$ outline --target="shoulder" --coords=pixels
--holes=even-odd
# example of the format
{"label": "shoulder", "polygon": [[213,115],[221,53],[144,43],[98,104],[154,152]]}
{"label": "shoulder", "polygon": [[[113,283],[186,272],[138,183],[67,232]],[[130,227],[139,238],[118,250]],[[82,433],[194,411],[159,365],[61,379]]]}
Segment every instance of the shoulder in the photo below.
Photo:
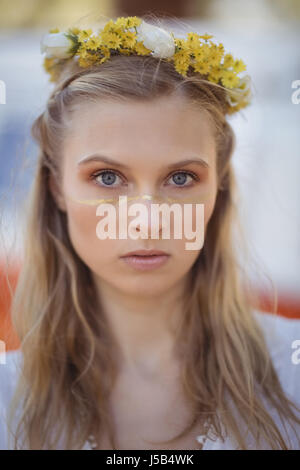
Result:
{"label": "shoulder", "polygon": [[281,316],[263,312],[259,310],[254,310],[254,315],[262,329],[268,348],[271,357],[284,389],[300,402],[300,319],[292,319]]}
{"label": "shoulder", "polygon": [[[274,367],[286,396],[296,405],[300,408],[300,319],[290,319],[285,317],[264,312],[257,310],[252,310],[253,315],[262,332]],[[297,438],[300,434],[300,427],[297,423],[294,429],[287,421],[283,423],[277,409],[262,395],[262,398],[268,411],[273,417],[274,421],[289,445],[289,449],[295,449],[299,450],[299,443]],[[218,443],[211,448],[232,449],[238,449],[237,444],[232,436],[229,436],[225,442],[220,444]],[[270,450],[269,444],[263,441],[260,448],[254,441],[253,436],[248,436],[248,440],[249,449],[255,449]],[[241,429],[244,428],[244,420],[240,420]],[[300,418],[300,414],[295,412],[298,418]],[[238,412],[236,417],[239,419]],[[233,403],[233,411],[235,407]],[[245,430],[247,432],[247,426]]]}
{"label": "shoulder", "polygon": [[[283,389],[287,397],[296,405],[300,408],[300,319],[292,319],[281,316],[255,310],[254,314],[262,329],[274,367],[277,373]],[[283,425],[277,411],[272,407],[272,413],[277,425],[280,429],[290,440],[290,449],[295,449],[299,450],[299,443],[296,437],[300,435],[300,427],[298,423],[296,426],[296,436],[294,430],[289,423],[285,423],[286,429]],[[300,420],[300,412],[293,410]]]}
{"label": "shoulder", "polygon": [[299,337],[300,329],[300,318],[289,318],[276,314],[267,313],[260,310],[253,310],[253,314],[260,324],[264,330],[266,335],[266,340],[272,339],[283,340],[288,339],[288,340],[294,337]]}
{"label": "shoulder", "polygon": [[20,349],[0,353],[0,449],[8,449],[8,444],[7,442],[8,434],[6,425],[7,421],[7,413],[11,399],[14,393],[21,366],[22,358],[22,353]]}

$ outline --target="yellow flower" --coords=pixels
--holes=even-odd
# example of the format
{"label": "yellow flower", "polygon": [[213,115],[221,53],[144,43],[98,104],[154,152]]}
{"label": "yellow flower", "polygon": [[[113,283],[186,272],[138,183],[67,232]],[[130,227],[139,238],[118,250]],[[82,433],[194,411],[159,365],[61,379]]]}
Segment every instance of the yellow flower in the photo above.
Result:
{"label": "yellow flower", "polygon": [[86,43],[82,43],[78,49],[75,55],[79,55],[80,57],[85,58],[88,53],[87,50]]}
{"label": "yellow flower", "polygon": [[227,108],[227,113],[231,115],[232,114],[247,106],[248,106],[249,102],[245,101],[246,102],[240,102],[238,105],[234,106],[229,106],[228,110]]}
{"label": "yellow flower", "polygon": [[78,62],[81,67],[88,67],[95,64],[96,63],[98,59],[97,55],[91,54],[87,52],[84,57],[82,56],[79,57]]}
{"label": "yellow flower", "polygon": [[[217,44],[210,40],[214,36],[207,33],[200,35],[194,32],[188,33],[186,39],[176,37],[171,33],[147,23],[137,16],[129,16],[127,17],[118,17],[116,21],[110,20],[94,34],[91,28],[82,30],[76,27],[69,28],[66,36],[73,44],[70,52],[78,56],[78,62],[81,67],[86,67],[105,62],[111,56],[111,49],[118,50],[121,54],[129,55],[133,52],[139,55],[152,55],[156,57],[164,57],[167,62],[172,62],[177,72],[186,77],[190,65],[195,72],[205,76],[208,81],[221,84],[227,89],[228,97],[228,114],[232,114],[250,103],[250,88],[248,76],[243,78],[238,77],[239,73],[246,70],[246,64],[240,59],[236,59],[229,53],[225,54],[223,43]],[[57,81],[64,64],[64,60],[59,60],[55,57],[46,57],[44,61],[44,67],[51,77],[50,81]],[[58,28],[53,28],[48,32],[61,34]],[[167,40],[169,46],[166,54],[165,50]]]}
{"label": "yellow flower", "polygon": [[85,41],[86,40],[92,35],[92,29],[88,29],[86,30],[81,30],[78,35],[78,41],[81,42]]}
{"label": "yellow flower", "polygon": [[121,48],[120,46],[119,51],[120,53],[128,56],[129,54],[130,56],[131,52],[129,49]]}
{"label": "yellow flower", "polygon": [[103,44],[112,49],[118,49],[121,45],[122,41],[120,36],[117,34],[113,32],[109,32],[103,31],[101,33],[101,39]]}
{"label": "yellow flower", "polygon": [[196,56],[199,57],[207,58],[210,54],[210,46],[207,44],[202,44],[196,52]]}
{"label": "yellow flower", "polygon": [[204,35],[200,35],[199,37],[205,40],[207,40],[213,37],[213,35],[210,35],[206,33]]}
{"label": "yellow flower", "polygon": [[231,54],[227,53],[224,57],[224,61],[223,64],[224,68],[228,68],[233,66],[234,64],[234,60]]}
{"label": "yellow flower", "polygon": [[139,26],[141,23],[141,19],[135,16],[134,17],[130,17],[124,18],[126,17],[120,17],[116,20],[115,25],[118,27],[130,29],[131,28]]}
{"label": "yellow flower", "polygon": [[190,54],[185,50],[181,50],[174,54],[173,59],[175,68],[177,71],[185,76],[190,64]]}
{"label": "yellow flower", "polygon": [[220,42],[218,46],[217,46],[219,51],[223,56],[224,53],[224,45],[221,43]]}
{"label": "yellow flower", "polygon": [[126,28],[128,23],[128,18],[123,17],[119,17],[115,22],[115,25],[121,28]]}
{"label": "yellow flower", "polygon": [[203,75],[207,74],[210,70],[210,65],[207,59],[203,59],[203,60],[196,62],[193,67],[196,72],[198,72]]}
{"label": "yellow flower", "polygon": [[56,58],[53,57],[49,58],[45,57],[43,63],[44,70],[50,75],[50,80],[51,82],[55,82],[57,79],[59,74],[56,66],[57,62]]}
{"label": "yellow flower", "polygon": [[200,61],[199,62],[205,58],[206,54],[205,55],[205,50],[203,46],[199,46],[199,48],[193,51],[193,55],[194,55],[196,61]]}
{"label": "yellow flower", "polygon": [[113,20],[109,20],[102,29],[101,34],[105,35],[107,33],[123,34],[123,28],[119,25],[114,23]]}
{"label": "yellow flower", "polygon": [[190,48],[187,46],[187,42],[184,39],[174,38],[175,44],[175,46],[178,46],[176,47],[182,50],[187,50]]}
{"label": "yellow flower", "polygon": [[251,92],[251,79],[249,75],[246,75],[246,76],[240,79],[238,86],[233,89],[227,91],[227,101],[228,99],[230,105],[232,106],[236,106],[238,104],[242,102],[250,102],[252,93]]}
{"label": "yellow flower", "polygon": [[236,87],[239,83],[239,78],[234,72],[226,70],[224,70],[222,74],[221,80],[224,86],[228,88],[232,88]]}
{"label": "yellow flower", "polygon": [[127,48],[133,48],[136,42],[136,34],[137,33],[128,31],[122,35],[122,45]]}
{"label": "yellow flower", "polygon": [[106,46],[101,46],[101,52],[103,56],[100,60],[99,63],[103,63],[104,62],[108,59],[109,59],[111,54],[110,55],[110,51],[109,48],[105,47]]}
{"label": "yellow flower", "polygon": [[83,57],[79,57],[78,62],[79,66],[82,67],[87,67],[89,66],[89,62]]}
{"label": "yellow flower", "polygon": [[78,35],[80,33],[80,29],[77,27],[71,27],[73,28],[69,28],[70,33],[75,34],[73,35]]}
{"label": "yellow flower", "polygon": [[101,43],[101,39],[98,37],[90,37],[85,44],[87,49],[96,50],[100,47]]}
{"label": "yellow flower", "polygon": [[198,49],[200,45],[199,36],[197,33],[189,33],[187,34],[186,47],[188,47],[189,48],[191,52]]}
{"label": "yellow flower", "polygon": [[242,71],[246,70],[246,66],[244,62],[240,59],[239,60],[235,60],[235,61],[233,65],[233,70],[238,73]]}
{"label": "yellow flower", "polygon": [[222,54],[216,45],[212,45],[209,52],[208,59],[212,66],[218,65],[220,63],[222,56]]}
{"label": "yellow flower", "polygon": [[51,69],[55,62],[55,58],[49,58],[45,57],[43,63],[44,68],[47,72]]}
{"label": "yellow flower", "polygon": [[175,63],[174,64],[175,68],[177,72],[185,76],[187,75],[187,71],[189,67],[189,64],[187,63],[181,63],[177,62]]}
{"label": "yellow flower", "polygon": [[145,47],[142,41],[137,41],[134,47],[135,52],[139,55],[148,55],[152,51]]}
{"label": "yellow flower", "polygon": [[215,66],[212,66],[210,70],[209,76],[209,80],[210,80],[216,83],[220,80],[223,71],[221,66],[219,65]]}
{"label": "yellow flower", "polygon": [[189,51],[185,50],[181,50],[177,52],[173,55],[173,60],[179,63],[188,62],[190,61],[190,56]]}

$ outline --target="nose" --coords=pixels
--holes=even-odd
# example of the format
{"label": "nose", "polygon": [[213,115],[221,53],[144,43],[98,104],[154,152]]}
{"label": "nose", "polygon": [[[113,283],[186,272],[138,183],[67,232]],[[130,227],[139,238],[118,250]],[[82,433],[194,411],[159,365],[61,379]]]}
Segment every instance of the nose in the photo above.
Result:
{"label": "nose", "polygon": [[131,202],[140,204],[133,209],[132,203],[129,208],[129,216],[133,216],[135,219],[130,222],[129,229],[132,233],[133,237],[139,232],[139,236],[147,238],[154,238],[159,239],[166,224],[162,214],[161,214],[156,210],[151,210],[154,209],[153,204],[157,203],[152,195],[148,194],[144,194]]}

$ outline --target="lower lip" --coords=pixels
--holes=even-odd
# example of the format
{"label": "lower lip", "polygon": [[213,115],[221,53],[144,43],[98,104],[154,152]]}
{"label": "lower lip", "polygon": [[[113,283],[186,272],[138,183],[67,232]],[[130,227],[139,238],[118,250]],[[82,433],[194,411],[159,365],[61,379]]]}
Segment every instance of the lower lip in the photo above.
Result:
{"label": "lower lip", "polygon": [[156,255],[154,256],[132,256],[124,257],[120,258],[123,259],[125,263],[129,264],[129,265],[138,270],[143,271],[151,270],[159,267],[165,264],[169,258],[170,255]]}

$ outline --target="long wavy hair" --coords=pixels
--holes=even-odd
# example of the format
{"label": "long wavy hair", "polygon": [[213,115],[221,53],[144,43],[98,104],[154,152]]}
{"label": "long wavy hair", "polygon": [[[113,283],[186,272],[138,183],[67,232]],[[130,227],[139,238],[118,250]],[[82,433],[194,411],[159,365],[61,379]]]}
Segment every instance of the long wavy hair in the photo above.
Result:
{"label": "long wavy hair", "polygon": [[[175,70],[172,64],[154,57],[133,55],[126,57],[117,53],[104,63],[83,69],[73,61],[67,64],[48,99],[44,111],[34,120],[31,131],[39,149],[35,176],[27,208],[28,212],[23,261],[11,308],[12,322],[20,341],[23,361],[20,375],[10,409],[10,425],[21,404],[17,425],[13,431],[15,448],[54,449],[59,445],[65,449],[81,449],[91,434],[98,436],[107,430],[113,449],[116,445],[109,398],[118,369],[112,353],[115,347],[113,336],[103,314],[89,268],[77,255],[69,238],[66,214],[58,208],[49,186],[51,173],[59,186],[61,174],[62,145],[71,113],[79,112],[81,103],[105,100],[149,101],[164,96],[184,96],[187,102],[207,112],[213,123],[217,149],[218,192],[213,213],[207,227],[204,245],[190,271],[185,306],[176,340],[181,353],[181,380],[184,392],[194,411],[193,418],[171,442],[184,435],[197,423],[209,423],[212,434],[224,439],[223,429],[231,433],[240,449],[247,449],[247,443],[234,409],[254,439],[255,448],[259,448],[262,439],[272,449],[289,449],[289,444],[268,411],[268,405],[274,408],[283,419],[292,425],[300,422],[294,410],[300,411],[284,392],[273,364],[261,329],[253,314],[253,293],[235,248],[238,233],[242,233],[238,215],[238,191],[231,159],[235,145],[235,136],[227,117],[228,106],[225,88],[190,70],[185,78]],[[247,248],[243,234],[240,238],[246,254]]]}

